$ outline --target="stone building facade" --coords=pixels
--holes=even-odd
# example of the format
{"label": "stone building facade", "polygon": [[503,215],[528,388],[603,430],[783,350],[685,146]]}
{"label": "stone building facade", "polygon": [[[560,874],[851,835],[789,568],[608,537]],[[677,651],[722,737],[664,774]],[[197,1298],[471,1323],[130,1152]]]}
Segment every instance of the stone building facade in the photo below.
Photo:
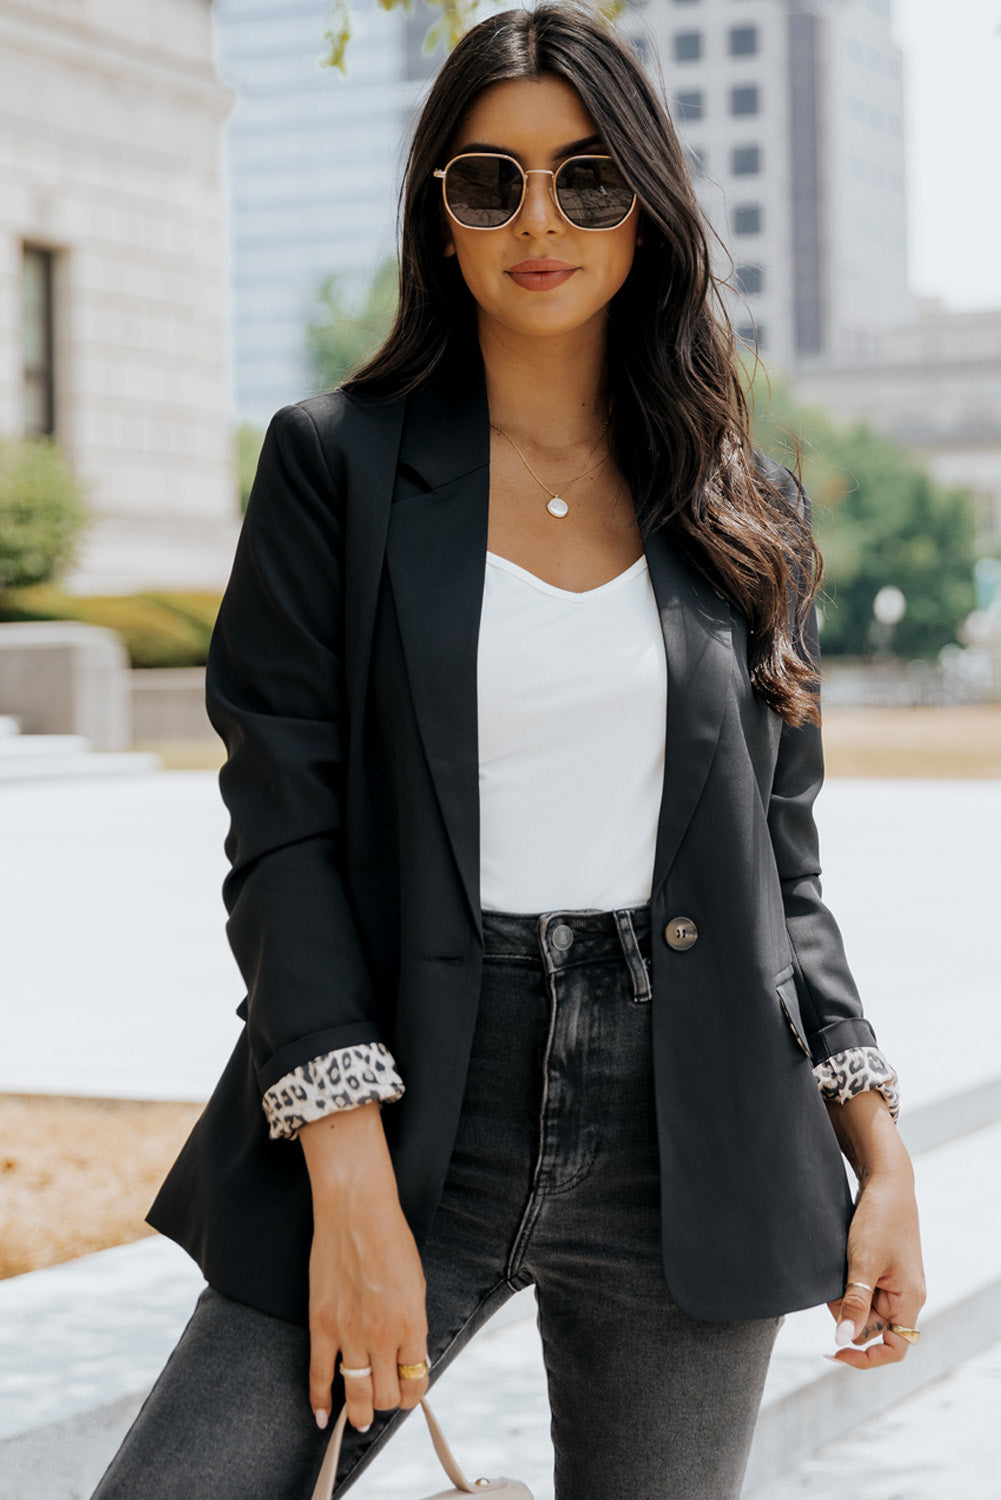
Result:
{"label": "stone building facade", "polygon": [[0,434],[52,432],[86,485],[95,518],[68,586],[78,591],[121,591],[150,586],[220,586],[226,578],[239,521],[228,380],[225,226],[219,136],[233,99],[214,71],[210,0],[0,0]]}

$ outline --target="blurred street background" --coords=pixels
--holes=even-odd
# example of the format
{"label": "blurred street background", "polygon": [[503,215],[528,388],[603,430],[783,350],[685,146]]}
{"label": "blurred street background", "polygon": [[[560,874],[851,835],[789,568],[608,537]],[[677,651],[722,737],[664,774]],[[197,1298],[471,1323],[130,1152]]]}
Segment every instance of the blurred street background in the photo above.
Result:
{"label": "blurred street background", "polygon": [[[412,122],[452,39],[502,3],[317,0],[0,0],[0,801],[3,958],[0,1022],[0,1500],[76,1500],[90,1492],[188,1315],[201,1281],[190,1261],[143,1225],[143,1214],[234,1044],[242,986],[226,945],[221,897],[226,819],[215,781],[223,750],[204,715],[204,660],[266,425],[277,408],[340,382],[387,333],[396,299],[396,195]],[[802,467],[827,568],[820,598],[828,782],[819,804],[826,887],[882,1046],[902,1074],[902,1127],[918,1168],[930,1287],[923,1342],[898,1369],[858,1379],[821,1361],[832,1345],[826,1310],[797,1315],[782,1330],[747,1482],[747,1500],[1001,1498],[1001,1063],[1001,993],[996,937],[1001,900],[1001,194],[1001,0],[633,0],[613,20],[663,86],[713,228],[761,448]],[[530,1292],[515,1299],[443,1378],[435,1402],[463,1463],[523,1477],[540,1500],[553,1496],[543,1369]],[[360,1500],[441,1488],[425,1436],[411,1421],[356,1488]]]}

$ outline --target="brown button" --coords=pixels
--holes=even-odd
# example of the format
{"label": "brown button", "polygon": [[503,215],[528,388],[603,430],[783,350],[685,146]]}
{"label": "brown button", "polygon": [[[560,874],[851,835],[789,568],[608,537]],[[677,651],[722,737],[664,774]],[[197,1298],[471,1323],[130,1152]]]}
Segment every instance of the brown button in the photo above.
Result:
{"label": "brown button", "polygon": [[665,938],[669,947],[676,951],[684,951],[690,948],[697,942],[698,932],[696,925],[690,918],[683,916],[678,916],[670,919],[665,929]]}

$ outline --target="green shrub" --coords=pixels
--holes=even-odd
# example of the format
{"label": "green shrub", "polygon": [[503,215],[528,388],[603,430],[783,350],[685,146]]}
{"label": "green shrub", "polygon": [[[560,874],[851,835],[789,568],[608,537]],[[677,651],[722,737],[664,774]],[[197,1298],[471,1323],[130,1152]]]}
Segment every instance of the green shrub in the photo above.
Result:
{"label": "green shrub", "polygon": [[265,434],[264,429],[246,421],[237,428],[235,440],[238,483],[241,512],[245,512],[263,444]]}
{"label": "green shrub", "polygon": [[204,665],[220,595],[209,592],[162,592],[136,595],[72,596],[52,586],[41,585],[0,593],[0,618],[11,620],[74,620],[115,629],[123,636],[132,667],[183,667]]}
{"label": "green shrub", "polygon": [[0,439],[0,589],[50,582],[72,564],[80,537],[88,518],[81,486],[52,438]]}
{"label": "green shrub", "polygon": [[[823,614],[822,648],[825,654],[868,655],[889,649],[906,658],[933,658],[945,646],[956,641],[963,621],[975,606],[973,570],[977,552],[977,511],[971,494],[935,481],[912,456],[862,423],[841,424],[822,410],[797,406],[789,387],[773,376],[769,391],[761,375],[751,392],[758,446],[793,468],[802,458],[802,478],[814,502],[815,533],[825,560],[825,582],[818,602]],[[898,587],[906,599],[906,613],[892,631],[875,623],[873,603],[883,586]]]}

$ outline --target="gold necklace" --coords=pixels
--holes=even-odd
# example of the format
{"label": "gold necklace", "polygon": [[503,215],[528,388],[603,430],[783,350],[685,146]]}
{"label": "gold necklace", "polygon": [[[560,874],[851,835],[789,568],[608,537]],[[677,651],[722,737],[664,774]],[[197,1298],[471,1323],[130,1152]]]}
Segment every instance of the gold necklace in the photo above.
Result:
{"label": "gold necklace", "polygon": [[[505,437],[515,449],[530,474],[551,497],[547,503],[547,511],[556,518],[564,518],[568,513],[569,507],[560,494],[554,492],[536,473],[529,463],[525,455],[511,436],[506,431],[492,422],[491,427]],[[603,441],[611,419],[610,412],[598,439],[588,454],[583,469],[562,487],[565,490],[599,468],[606,462],[609,455],[605,454],[596,464],[589,466],[591,458]]]}

